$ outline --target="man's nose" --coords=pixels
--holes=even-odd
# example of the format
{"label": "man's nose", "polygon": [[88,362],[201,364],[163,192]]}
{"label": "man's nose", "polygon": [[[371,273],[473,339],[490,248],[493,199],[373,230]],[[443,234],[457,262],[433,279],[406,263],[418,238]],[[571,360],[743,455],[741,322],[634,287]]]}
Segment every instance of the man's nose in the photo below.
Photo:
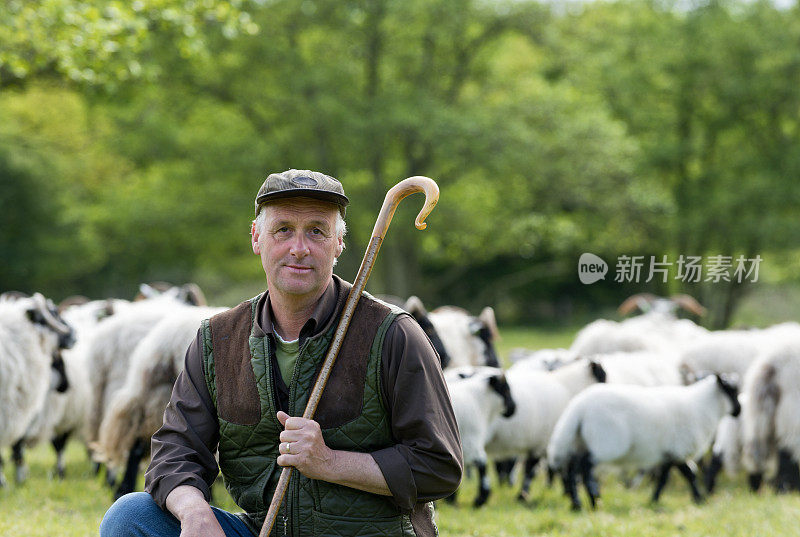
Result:
{"label": "man's nose", "polygon": [[296,238],[293,240],[292,245],[290,250],[290,254],[298,258],[302,258],[309,254],[309,249],[305,238],[302,234],[298,234]]}

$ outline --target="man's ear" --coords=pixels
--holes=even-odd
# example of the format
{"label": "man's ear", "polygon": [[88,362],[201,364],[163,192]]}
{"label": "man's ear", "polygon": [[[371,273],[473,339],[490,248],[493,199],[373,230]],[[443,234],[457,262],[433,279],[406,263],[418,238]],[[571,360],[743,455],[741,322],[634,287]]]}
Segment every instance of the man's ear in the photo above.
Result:
{"label": "man's ear", "polygon": [[260,255],[260,248],[259,239],[260,233],[256,225],[256,221],[253,221],[251,225],[251,241],[254,255]]}
{"label": "man's ear", "polygon": [[337,258],[342,254],[344,247],[343,237],[339,236],[337,239],[337,245],[335,255],[336,259]]}

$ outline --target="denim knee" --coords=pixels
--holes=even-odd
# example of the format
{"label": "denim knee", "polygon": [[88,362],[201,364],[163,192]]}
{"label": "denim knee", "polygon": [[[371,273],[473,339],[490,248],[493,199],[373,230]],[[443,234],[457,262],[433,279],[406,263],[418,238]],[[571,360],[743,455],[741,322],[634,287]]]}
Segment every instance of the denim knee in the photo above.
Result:
{"label": "denim knee", "polygon": [[166,537],[172,535],[179,535],[180,527],[176,520],[170,515],[161,510],[148,493],[144,492],[135,492],[124,495],[113,504],[106,513],[100,525],[100,537]]}

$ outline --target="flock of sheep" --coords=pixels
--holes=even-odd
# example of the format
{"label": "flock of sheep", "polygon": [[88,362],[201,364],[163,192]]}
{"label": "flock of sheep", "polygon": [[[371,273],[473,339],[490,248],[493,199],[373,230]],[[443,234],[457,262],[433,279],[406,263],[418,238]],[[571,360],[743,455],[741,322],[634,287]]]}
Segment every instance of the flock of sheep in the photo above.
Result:
{"label": "flock of sheep", "polygon": [[570,348],[533,351],[515,348],[510,357],[512,364],[507,370],[480,364],[444,370],[461,432],[465,463],[478,467],[479,490],[473,505],[482,506],[489,498],[488,460],[498,461],[498,473],[509,470],[508,458],[524,461],[519,499],[526,500],[538,461],[545,460],[550,473],[559,473],[573,509],[581,509],[578,487],[582,482],[593,508],[600,495],[595,466],[616,468],[624,476],[654,474],[655,484],[652,500],[657,502],[674,466],[688,481],[694,501],[702,501],[697,475],[698,465],[705,469],[705,489],[710,493],[721,468],[733,475],[745,469],[752,490],[757,491],[765,475],[769,477],[778,491],[800,490],[800,412],[800,323],[784,323],[764,329],[709,331],[675,314],[679,306],[701,315],[703,307],[686,295],[663,300],[651,295],[636,295],[619,307],[623,314],[638,308],[643,314],[618,322],[598,319],[580,330]]}
{"label": "flock of sheep", "polygon": [[[522,478],[519,499],[526,500],[537,465],[544,460],[551,474],[559,473],[574,509],[580,509],[578,486],[582,482],[594,507],[600,493],[594,466],[614,466],[633,473],[656,472],[654,500],[658,499],[673,466],[689,481],[695,501],[702,498],[696,479],[697,464],[705,466],[706,489],[712,492],[717,471],[746,472],[755,491],[767,475],[780,490],[800,489],[800,414],[793,410],[800,407],[800,324],[787,323],[759,330],[709,331],[675,314],[678,305],[700,315],[702,307],[685,295],[668,300],[639,294],[620,306],[625,315],[638,307],[643,313],[620,322],[598,320],[581,329],[569,349],[511,352],[509,369],[501,369],[494,344],[498,333],[493,311],[487,307],[476,318],[461,308],[444,307],[428,312],[416,296],[404,301],[391,297],[418,320],[440,355],[461,435],[465,463],[477,467],[480,488],[473,505],[482,506],[491,495],[487,467],[492,459],[503,477],[518,459]],[[106,478],[117,496],[133,491],[142,460],[149,454],[149,438],[158,427],[185,354],[201,321],[224,309],[208,307],[197,286],[159,287],[144,285],[137,300],[70,300],[57,307],[39,294],[4,293],[0,298],[0,454],[11,446],[17,481],[25,480],[24,447],[50,440],[57,453],[56,475],[64,477],[63,450],[68,438],[82,439],[93,461],[106,467]],[[0,470],[0,486],[6,485]]]}

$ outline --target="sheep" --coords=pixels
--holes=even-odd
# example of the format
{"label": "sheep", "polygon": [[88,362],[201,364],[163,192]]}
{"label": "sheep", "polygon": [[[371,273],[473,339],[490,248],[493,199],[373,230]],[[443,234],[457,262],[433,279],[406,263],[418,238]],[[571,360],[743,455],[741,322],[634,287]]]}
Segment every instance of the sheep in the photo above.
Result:
{"label": "sheep", "polygon": [[[53,305],[37,292],[31,297],[10,298],[7,294],[0,302],[0,448],[15,444],[24,436],[26,430],[43,405],[48,388],[51,382],[51,374],[56,360],[60,360],[60,349],[70,347],[74,342],[73,330],[60,319]],[[17,482],[24,480],[24,468],[18,464],[16,474]],[[63,389],[67,387],[62,377],[60,384]]]}
{"label": "sheep", "polygon": [[[130,358],[139,342],[163,319],[171,314],[190,307],[179,300],[177,290],[172,290],[155,298],[133,302],[123,311],[101,321],[93,333],[86,352],[86,365],[91,372],[90,379],[91,401],[86,433],[86,441],[90,446],[98,440],[100,426],[114,394],[124,384],[127,374]],[[110,485],[114,480],[113,476],[106,475]]]}
{"label": "sheep", "polygon": [[524,363],[525,367],[543,371],[552,371],[561,367],[577,359],[579,357],[570,350],[561,348],[555,349],[546,349],[532,350],[518,347],[513,349],[509,352],[508,359],[512,366],[518,363]]}
{"label": "sheep", "polygon": [[712,375],[689,386],[668,386],[646,387],[631,385],[602,384],[589,387],[571,401],[556,425],[547,450],[550,466],[561,471],[566,491],[570,497],[574,511],[582,508],[577,493],[576,474],[581,473],[593,509],[599,496],[599,486],[593,474],[593,465],[605,463],[641,468],[659,468],[659,476],[651,501],[657,502],[666,483],[671,467],[675,465],[689,483],[695,502],[703,500],[696,484],[696,476],[690,465],[692,461],[705,453],[711,444],[719,422],[725,414],[738,415],[740,411],[736,388],[720,375]]}
{"label": "sheep", "polygon": [[791,489],[800,489],[800,477],[797,472],[797,464],[800,459],[800,419],[796,410],[800,407],[800,337],[788,338],[780,345],[760,356],[746,375],[743,390],[748,399],[742,419],[743,437],[743,464],[748,471],[751,490],[757,491],[770,462],[777,458],[776,488],[780,491]]}
{"label": "sheep", "polygon": [[[451,375],[448,388],[461,438],[464,464],[474,464],[478,468],[479,478],[479,491],[473,503],[474,507],[479,507],[486,503],[490,493],[489,482],[486,472],[487,458],[486,445],[496,422],[501,415],[507,417],[515,414],[516,405],[502,370],[493,368],[483,368],[470,373],[462,372],[463,378]],[[455,493],[447,501],[455,502]]]}
{"label": "sheep", "polygon": [[602,319],[592,322],[579,331],[569,349],[575,353],[583,356],[644,350],[663,350],[678,349],[706,335],[708,331],[687,319],[678,319],[675,315],[675,311],[679,306],[701,316],[705,310],[693,299],[687,295],[678,295],[668,299],[660,299],[648,294],[641,294],[628,298],[619,308],[620,313],[625,314],[637,307],[643,310],[644,314],[618,322]]}
{"label": "sheep", "polygon": [[513,465],[509,460],[521,456],[525,458],[523,481],[518,497],[521,502],[527,500],[530,486],[537,463],[545,454],[550,436],[557,420],[571,398],[585,388],[597,382],[605,382],[606,376],[604,369],[598,363],[588,360],[578,360],[551,372],[544,372],[529,368],[524,362],[518,362],[505,373],[511,390],[511,394],[517,403],[517,413],[511,417],[498,420],[486,451],[493,459],[504,461],[506,466]]}
{"label": "sheep", "polygon": [[226,308],[186,307],[175,311],[169,316],[161,320],[139,343],[131,357],[124,385],[114,394],[109,408],[101,423],[95,450],[95,458],[115,469],[126,468],[125,475],[116,492],[117,498],[134,490],[136,475],[140,461],[149,450],[149,439],[162,424],[164,410],[169,400],[175,380],[183,369],[186,350],[196,334],[202,320],[222,312]]}
{"label": "sheep", "polygon": [[485,307],[478,317],[473,317],[464,309],[452,306],[442,306],[428,313],[419,298],[412,296],[406,302],[404,309],[417,319],[427,317],[441,341],[449,360],[447,367],[456,367],[466,365],[483,365],[498,367],[500,363],[493,344],[499,337],[494,311],[491,307]]}
{"label": "sheep", "polygon": [[741,330],[724,330],[712,332],[697,340],[682,351],[679,361],[679,368],[685,383],[689,383],[700,373],[710,372],[732,374],[743,380],[751,365],[760,354],[772,348],[788,337],[800,334],[800,326],[796,323],[783,323],[763,329]]}
{"label": "sheep", "polygon": [[89,375],[86,364],[85,353],[92,333],[99,321],[126,307],[129,303],[125,300],[115,299],[89,301],[87,297],[73,296],[59,303],[59,312],[64,321],[74,328],[76,335],[76,345],[71,349],[65,350],[61,353],[69,386],[67,390],[49,389],[44,405],[25,433],[24,439],[15,446],[14,458],[19,467],[24,465],[23,447],[29,447],[41,441],[50,441],[56,453],[56,463],[54,473],[58,478],[63,478],[65,474],[63,451],[69,438],[75,433],[83,440],[90,404],[91,394],[89,386]]}
{"label": "sheep", "polygon": [[413,296],[407,300],[404,300],[399,297],[392,295],[378,295],[379,299],[402,308],[409,312],[417,322],[425,333],[438,355],[440,360],[440,365],[443,370],[448,367],[450,361],[450,357],[429,316],[422,303],[417,297]]}
{"label": "sheep", "polygon": [[742,418],[747,412],[747,394],[739,393],[739,399],[741,410],[740,415],[736,417],[729,415],[724,416],[718,425],[711,451],[712,456],[705,474],[705,482],[707,493],[711,494],[715,491],[716,478],[720,470],[724,470],[731,478],[737,474],[742,466],[743,437]]}

